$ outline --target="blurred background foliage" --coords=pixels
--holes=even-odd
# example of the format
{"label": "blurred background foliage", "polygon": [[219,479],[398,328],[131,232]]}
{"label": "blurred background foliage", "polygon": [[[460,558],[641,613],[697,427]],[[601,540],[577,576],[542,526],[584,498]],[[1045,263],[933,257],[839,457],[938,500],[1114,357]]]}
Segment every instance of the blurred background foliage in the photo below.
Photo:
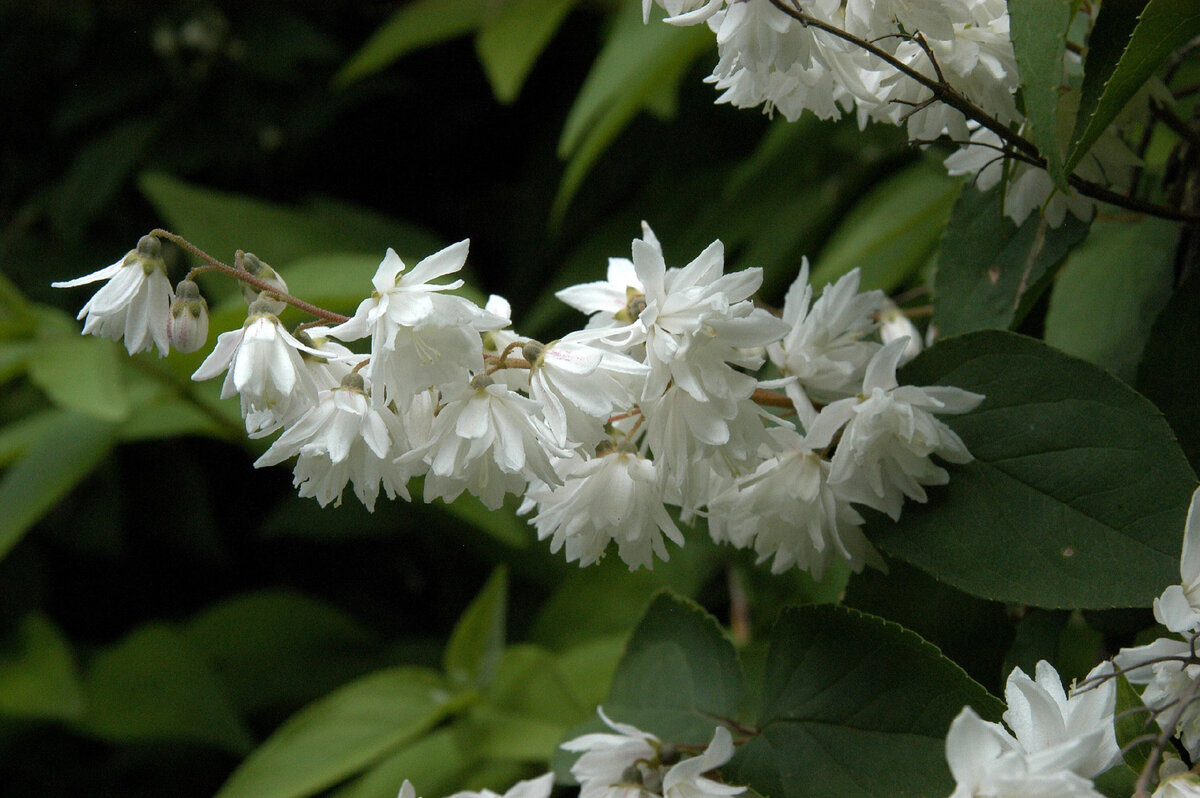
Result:
{"label": "blurred background foliage", "polygon": [[[762,666],[762,636],[784,604],[842,597],[845,573],[817,585],[796,572],[775,577],[700,533],[651,573],[629,574],[616,560],[582,571],[547,551],[521,519],[462,501],[451,507],[383,502],[371,516],[353,501],[328,511],[295,496],[286,469],[255,472],[250,465],[264,443],[245,440],[235,402],[218,402],[218,385],[187,380],[203,355],[127,358],[116,343],[79,337],[73,315],[87,294],[48,286],[115,261],[152,227],[166,226],[223,259],[246,248],[278,268],[298,295],[344,312],[354,308],[387,245],[416,260],[444,244],[470,236],[473,289],[509,298],[518,331],[547,339],[583,321],[551,297],[555,287],[602,278],[608,256],[627,256],[642,219],[652,223],[673,264],[682,265],[715,237],[725,241],[730,268],[763,267],[765,301],[777,303],[807,254],[818,286],[859,265],[866,286],[898,291],[922,281],[961,186],[905,146],[897,129],[804,121],[792,124],[719,105],[705,83],[715,52],[707,31],[641,25],[639,1],[455,0],[319,2],[7,2],[0,4],[0,76],[6,108],[0,150],[0,567],[0,782],[11,795],[212,795],[249,752],[303,706],[366,674],[395,666],[444,669],[438,679],[475,678],[492,651],[502,674],[471,714],[443,707],[413,727],[438,730],[415,746],[400,736],[372,742],[375,770],[339,788],[344,795],[394,795],[400,781],[428,763],[423,795],[481,786],[500,788],[545,766],[546,750],[601,699],[621,645],[655,589],[667,584],[731,621],[748,669]],[[994,693],[1007,666],[1070,649],[1081,667],[1147,620],[1011,612],[894,562],[889,578],[870,572],[850,584],[845,602],[901,622],[935,642]],[[240,325],[245,306],[227,284],[208,282],[215,334]],[[560,700],[518,694],[522,668],[562,672]],[[307,786],[310,792],[338,785],[337,773]],[[177,280],[185,258],[171,251]]]}

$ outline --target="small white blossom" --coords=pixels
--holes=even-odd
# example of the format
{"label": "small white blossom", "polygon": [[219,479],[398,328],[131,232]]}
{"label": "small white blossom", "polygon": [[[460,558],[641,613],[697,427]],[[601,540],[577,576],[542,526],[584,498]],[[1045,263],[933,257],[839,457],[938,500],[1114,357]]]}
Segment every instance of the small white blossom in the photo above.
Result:
{"label": "small white blossom", "polygon": [[616,541],[619,557],[633,569],[652,566],[655,555],[664,560],[669,559],[662,535],[683,546],[683,536],[665,508],[655,463],[622,446],[590,459],[577,459],[564,464],[562,486],[539,486],[530,489],[523,511],[538,510],[530,521],[537,530],[539,539],[551,538],[551,551],[556,552],[565,547],[566,559],[587,566],[598,561],[611,541]]}
{"label": "small white blossom", "polygon": [[[1147,645],[1123,649],[1113,658],[1114,664],[1133,685],[1145,685],[1141,698],[1148,708],[1166,710],[1157,714],[1161,726],[1163,720],[1173,715],[1175,706],[1192,688],[1192,683],[1200,677],[1200,665],[1185,665],[1183,660],[1192,656],[1192,643],[1170,638],[1161,638]],[[1191,700],[1172,732],[1180,736],[1184,746],[1194,760],[1200,757],[1200,702]]]}
{"label": "small white blossom", "polygon": [[1064,690],[1059,675],[1051,664],[1043,660],[1036,664],[1036,681],[1029,678],[1019,667],[1013,670],[1007,682],[1005,696],[1008,707],[1003,718],[1035,765],[1042,770],[1066,769],[1086,778],[1093,778],[1108,769],[1119,760],[1120,754],[1113,726],[1116,690],[1112,664],[1106,661],[1092,670],[1085,681],[1089,686],[1068,695]]}
{"label": "small white blossom", "polygon": [[887,344],[905,337],[907,341],[900,362],[902,366],[922,351],[922,338],[916,326],[904,312],[890,300],[886,300],[884,306],[879,315],[879,331],[882,342]]}
{"label": "small white blossom", "polygon": [[1193,493],[1186,521],[1180,566],[1181,584],[1169,586],[1160,597],[1153,602],[1155,619],[1173,632],[1196,632],[1200,626],[1200,488]]}
{"label": "small white blossom", "polygon": [[213,350],[192,376],[192,380],[203,381],[227,371],[220,398],[226,399],[239,394],[248,433],[255,437],[260,437],[294,421],[317,401],[317,385],[301,359],[302,351],[320,357],[321,352],[306,346],[286,331],[274,315],[264,311],[261,304],[251,305],[249,316],[241,329],[220,334]]}
{"label": "small white blossom", "polygon": [[270,294],[277,293],[283,295],[289,294],[288,286],[282,277],[270,266],[262,261],[252,253],[243,253],[241,266],[246,272],[271,286],[269,290],[264,290],[245,281],[241,283],[243,297],[248,305],[260,300],[264,303],[262,307],[268,312],[278,315],[287,307],[286,303],[276,298]]}
{"label": "small white blossom", "polygon": [[962,710],[952,723],[946,739],[946,756],[950,771],[956,782],[956,787],[950,798],[1097,798],[1103,798],[1089,780],[1068,769],[1041,770],[1030,758],[1017,740],[998,724],[984,721],[968,706]]}
{"label": "small white blossom", "polygon": [[69,288],[101,281],[107,281],[82,307],[76,319],[84,320],[83,333],[119,341],[123,339],[128,352],[132,354],[157,348],[160,358],[169,352],[168,321],[173,292],[161,254],[159,239],[144,235],[136,248],[109,266],[79,278],[51,283],[55,288]]}
{"label": "small white blossom", "polygon": [[207,341],[209,326],[209,317],[207,303],[199,291],[197,284],[191,280],[183,280],[178,285],[171,303],[167,323],[167,332],[171,347],[179,352],[188,353],[198,351]]}
{"label": "small white blossom", "polygon": [[322,391],[316,404],[297,420],[255,463],[255,468],[275,465],[293,456],[298,456],[294,483],[301,497],[314,497],[323,507],[331,502],[340,506],[342,492],[348,482],[353,482],[355,493],[366,507],[372,512],[382,484],[389,498],[400,496],[408,500],[407,473],[394,463],[396,451],[406,445],[406,437],[399,418],[387,408],[376,410],[367,398],[361,376],[349,375],[340,387]]}
{"label": "small white blossom", "polygon": [[797,379],[784,388],[796,406],[802,423],[808,424],[816,412],[809,397],[822,401],[839,399],[855,392],[859,387],[867,364],[880,347],[873,341],[865,340],[877,327],[874,316],[883,306],[885,298],[881,290],[859,293],[860,270],[854,269],[826,288],[820,298],[812,302],[813,289],[809,282],[809,262],[804,259],[798,276],[787,292],[782,317],[790,328],[780,341],[767,347],[768,355],[783,375],[793,376]]}
{"label": "small white blossom", "polygon": [[753,546],[761,562],[773,557],[771,572],[779,573],[797,565],[820,581],[828,565],[836,559],[847,562],[853,571],[858,572],[867,564],[885,571],[884,562],[860,530],[864,519],[828,484],[830,465],[792,430],[777,428],[771,431],[780,451],[762,462],[752,474],[737,481],[709,503],[709,528],[716,540],[728,540],[738,547]]}
{"label": "small white blossom", "polygon": [[612,721],[604,712],[602,707],[596,710],[606,725],[617,734],[597,733],[587,734],[566,742],[559,746],[565,750],[583,753],[571,768],[571,772],[580,785],[580,798],[616,798],[625,794],[620,786],[628,769],[640,762],[647,763],[657,760],[662,741],[654,735],[627,724]]}
{"label": "small white blossom", "polygon": [[663,798],[718,798],[744,793],[747,787],[722,784],[702,775],[725,764],[733,757],[734,748],[730,732],[726,728],[718,726],[709,745],[699,756],[685,759],[671,767],[663,778]]}
{"label": "small white blossom", "polygon": [[464,298],[443,293],[462,286],[462,279],[446,284],[433,284],[428,281],[462,270],[470,243],[466,239],[425,258],[409,271],[394,250],[389,249],[373,279],[374,295],[360,303],[353,318],[329,330],[329,334],[346,342],[371,337],[371,361],[364,374],[374,386],[373,400],[380,404],[395,400],[402,401],[430,387],[448,387],[467,382],[473,374],[483,371],[481,332],[503,329],[509,321],[487,311]]}
{"label": "small white blossom", "polygon": [[465,490],[478,497],[490,509],[499,509],[505,493],[521,494],[531,478],[556,485],[559,481],[549,456],[564,457],[569,453],[553,443],[551,434],[540,417],[540,408],[537,403],[486,377],[477,377],[450,397],[434,418],[429,442],[400,457],[407,467],[414,460],[423,459],[430,466],[424,485],[424,499],[430,501],[438,496],[448,503]]}
{"label": "small white blossom", "polygon": [[837,430],[845,425],[833,459],[829,480],[847,499],[879,510],[898,520],[904,497],[923,502],[928,498],[922,486],[946,484],[950,475],[930,460],[933,453],[952,463],[966,463],[973,459],[960,438],[932,413],[965,413],[975,408],[985,397],[956,388],[943,386],[899,386],[894,373],[907,343],[902,340],[883,346],[868,364],[859,396],[840,400],[823,408],[808,430],[812,441],[831,441]]}

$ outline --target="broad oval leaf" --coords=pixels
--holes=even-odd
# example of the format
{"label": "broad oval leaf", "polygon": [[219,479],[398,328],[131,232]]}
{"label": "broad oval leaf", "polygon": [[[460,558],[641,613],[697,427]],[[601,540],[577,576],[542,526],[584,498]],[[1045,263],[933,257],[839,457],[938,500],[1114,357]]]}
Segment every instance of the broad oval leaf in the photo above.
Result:
{"label": "broad oval leaf", "polygon": [[638,726],[676,743],[707,744],[719,719],[733,719],[739,709],[742,693],[742,671],[734,648],[717,621],[694,602],[664,591],[654,599],[628,642],[625,653],[614,675],[612,687],[604,706],[611,718]]}
{"label": "broad oval leaf", "polygon": [[1196,331],[1200,329],[1200,273],[1195,273],[1179,288],[1159,315],[1146,342],[1138,372],[1137,387],[1160,408],[1175,431],[1183,448],[1194,468],[1200,469],[1200,371],[1195,366]]}
{"label": "broad oval leaf", "polygon": [[953,786],[945,760],[945,736],[952,720],[968,704],[987,719],[998,720],[1004,706],[918,635],[896,624],[845,607],[815,605],[784,610],[775,628],[768,657],[759,733],[740,747],[731,764],[722,770],[727,780],[776,798],[874,798],[881,796],[946,796]]}
{"label": "broad oval leaf", "polygon": [[29,378],[60,407],[82,413],[103,421],[118,422],[127,418],[131,411],[131,402],[123,380],[122,371],[125,366],[125,356],[112,341],[92,336],[70,335],[50,337],[38,343],[29,360]]}
{"label": "broad oval leaf", "polygon": [[19,621],[0,643],[0,715],[5,717],[68,720],[75,720],[83,713],[84,705],[83,689],[69,643],[51,620],[40,613],[31,613]]}
{"label": "broad oval leaf", "polygon": [[151,625],[139,629],[95,657],[88,667],[85,679],[87,706],[83,724],[86,730],[104,739],[122,743],[139,742],[179,741],[211,745],[242,756],[253,747],[253,739],[198,651],[178,631],[163,625]]}
{"label": "broad oval leaf", "polygon": [[1176,582],[1184,518],[1196,480],[1170,429],[1155,406],[1114,377],[1096,366],[1063,354],[1038,341],[1007,332],[983,331],[944,341],[924,352],[901,372],[901,381],[919,385],[952,385],[987,396],[973,413],[944,419],[961,437],[976,460],[952,469],[948,486],[931,491],[928,504],[908,503],[899,522],[873,521],[871,539],[881,548],[966,591],[982,597],[1051,608],[1099,608],[1148,606],[1166,585]]}
{"label": "broad oval leaf", "polygon": [[283,798],[312,795],[357,773],[423,733],[458,708],[458,704],[437,673],[423,668],[402,667],[376,672],[346,685],[302,710],[286,722],[234,772],[218,794],[222,798],[245,796]]}
{"label": "broad oval leaf", "polygon": [[1034,213],[1019,227],[1002,214],[1002,191],[995,189],[984,193],[968,187],[960,195],[954,207],[938,254],[933,323],[944,337],[982,329],[1016,327],[1046,287],[1054,268],[1087,235],[1088,225],[1069,215],[1059,228],[1050,228],[1043,216]]}

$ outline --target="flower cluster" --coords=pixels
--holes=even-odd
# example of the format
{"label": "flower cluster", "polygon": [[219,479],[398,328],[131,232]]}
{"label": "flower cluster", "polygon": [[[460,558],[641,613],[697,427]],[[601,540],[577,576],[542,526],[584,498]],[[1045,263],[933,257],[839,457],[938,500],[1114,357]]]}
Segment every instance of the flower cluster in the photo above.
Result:
{"label": "flower cluster", "polygon": [[[1182,584],[1168,587],[1154,603],[1155,618],[1172,632],[1181,633],[1185,639],[1163,637],[1147,645],[1121,650],[1114,658],[1095,667],[1080,686],[1067,695],[1055,670],[1047,662],[1039,662],[1033,681],[1018,668],[1009,677],[1006,692],[1008,709],[1003,718],[1008,728],[982,720],[969,706],[953,722],[946,741],[947,758],[958,787],[951,798],[974,796],[1050,796],[1066,798],[1100,798],[1092,780],[1121,760],[1113,728],[1118,673],[1142,688],[1141,697],[1147,712],[1169,736],[1177,739],[1193,763],[1200,757],[1200,659],[1194,650],[1200,629],[1200,489],[1193,495],[1185,530],[1181,568]],[[1169,750],[1160,752],[1164,757],[1154,798],[1200,796],[1200,778]]]}
{"label": "flower cluster", "polygon": [[[948,103],[935,101],[933,90],[913,76],[950,88],[985,114],[995,124],[1027,135],[1027,124],[1016,99],[1019,77],[1011,39],[1006,0],[822,0],[793,4],[809,21],[804,23],[769,0],[643,0],[644,18],[648,21],[655,2],[667,11],[666,22],[677,25],[707,24],[716,36],[719,60],[707,80],[721,92],[716,102],[746,108],[761,107],[793,121],[807,110],[824,120],[852,114],[862,126],[871,120],[905,126],[912,142],[926,144],[945,136],[962,147],[945,162],[951,174],[972,174],[984,191],[1006,175],[1005,212],[1019,224],[1035,209],[1042,209],[1051,225],[1059,226],[1068,210],[1084,220],[1091,217],[1096,203],[1072,190],[1058,189],[1044,169],[1006,156],[1007,147],[995,132]],[[1075,170],[1079,176],[1120,188],[1127,185],[1137,160],[1110,130]],[[1079,57],[1068,50],[1063,63],[1064,81],[1081,81]],[[1083,4],[1078,12],[1080,25],[1090,29],[1094,5]],[[847,35],[831,34],[828,27]]]}
{"label": "flower cluster", "polygon": [[[833,562],[884,567],[864,535],[856,504],[899,516],[904,499],[926,501],[925,486],[945,484],[950,475],[932,456],[957,464],[971,459],[961,439],[935,415],[970,411],[983,397],[951,387],[901,386],[895,369],[921,347],[916,330],[878,291],[860,292],[857,270],[844,276],[814,300],[806,261],[778,314],[754,302],[762,271],[725,272],[723,246],[717,240],[684,267],[668,267],[660,243],[647,225],[628,258],[612,258],[606,281],[576,285],[558,293],[563,301],[590,316],[586,327],[544,344],[512,330],[507,301],[493,296],[484,308],[452,291],[470,245],[461,241],[409,267],[390,249],[373,279],[373,291],[352,316],[332,325],[285,330],[278,316],[287,286],[276,272],[248,254],[238,275],[253,276],[248,316],[241,329],[224,333],[192,378],[203,381],[224,374],[222,398],[238,397],[249,436],[280,435],[255,464],[268,467],[296,457],[294,482],[302,495],[337,504],[347,486],[372,510],[380,492],[409,499],[408,480],[423,476],[423,499],[451,501],[465,491],[495,510],[509,493],[523,497],[522,509],[541,538],[583,566],[599,561],[611,542],[632,570],[669,557],[666,541],[685,544],[676,518],[706,517],[713,538],[753,550],[777,572],[797,565],[819,578]],[[181,282],[176,310],[166,314],[169,292],[154,239],[146,239],[125,260],[103,271],[111,280],[85,307],[88,331],[110,336],[131,328],[131,307],[162,277],[162,319],[132,329],[137,344],[166,335],[168,317],[189,350],[207,327],[194,282]],[[351,351],[357,340],[369,344],[369,353]],[[879,330],[885,311],[893,318]]]}

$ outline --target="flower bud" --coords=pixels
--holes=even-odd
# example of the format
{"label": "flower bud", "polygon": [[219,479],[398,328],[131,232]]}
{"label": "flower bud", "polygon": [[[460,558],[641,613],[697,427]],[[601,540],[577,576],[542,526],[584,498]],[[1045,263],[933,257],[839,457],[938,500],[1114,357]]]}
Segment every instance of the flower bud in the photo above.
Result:
{"label": "flower bud", "polygon": [[922,338],[914,323],[909,319],[899,307],[889,301],[885,305],[879,316],[880,325],[879,330],[882,341],[885,345],[907,335],[908,341],[902,356],[901,364],[906,363],[922,351]]}
{"label": "flower bud", "polygon": [[[272,289],[281,294],[289,294],[287,285],[283,279],[275,270],[252,253],[244,253],[242,260],[242,267],[249,274],[271,285]],[[242,283],[243,296],[249,305],[257,300],[265,298],[270,304],[270,309],[266,311],[278,316],[286,307],[286,303],[272,297],[262,297],[263,289],[248,283]]]}
{"label": "flower bud", "polygon": [[209,324],[208,307],[195,281],[185,279],[177,285],[167,321],[167,332],[170,346],[179,352],[188,353],[197,351],[207,342]]}
{"label": "flower bud", "polygon": [[533,340],[529,340],[524,343],[521,350],[523,358],[532,365],[536,365],[538,360],[545,351],[544,345],[537,341]]}

